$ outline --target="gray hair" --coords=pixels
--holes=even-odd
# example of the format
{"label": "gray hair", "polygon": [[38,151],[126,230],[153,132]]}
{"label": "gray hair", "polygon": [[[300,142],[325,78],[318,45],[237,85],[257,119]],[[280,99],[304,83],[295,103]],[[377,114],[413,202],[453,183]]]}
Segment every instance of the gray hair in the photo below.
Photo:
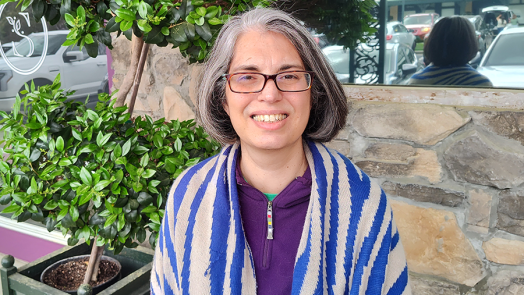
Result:
{"label": "gray hair", "polygon": [[336,135],[345,125],[348,110],[347,101],[342,86],[336,77],[331,67],[311,35],[300,22],[288,14],[279,10],[268,8],[256,8],[240,15],[233,17],[223,26],[209,55],[200,78],[200,87],[196,103],[196,113],[198,121],[212,137],[222,143],[231,143],[237,140],[238,136],[233,127],[229,117],[224,109],[226,82],[221,76],[228,72],[233,56],[235,44],[240,35],[251,30],[257,30],[268,31],[282,34],[295,46],[307,70],[314,72],[313,82],[311,90],[311,102],[312,106],[308,123],[302,137],[319,142],[327,142],[333,139]]}

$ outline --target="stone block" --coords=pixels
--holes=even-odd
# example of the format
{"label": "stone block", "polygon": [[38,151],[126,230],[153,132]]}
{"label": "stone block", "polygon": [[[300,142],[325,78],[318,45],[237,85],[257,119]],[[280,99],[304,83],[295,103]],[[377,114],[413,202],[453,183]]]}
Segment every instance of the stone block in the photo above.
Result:
{"label": "stone block", "polygon": [[517,141],[524,145],[524,113],[520,112],[469,112],[475,124],[482,126],[488,130],[497,134]]}
{"label": "stone block", "polygon": [[373,137],[406,140],[425,145],[433,145],[440,141],[470,121],[470,116],[460,114],[452,107],[446,107],[437,105],[403,104],[377,104],[375,105],[365,105],[356,110],[351,118],[351,124],[358,133],[366,137]]}
{"label": "stone block", "polygon": [[448,211],[429,208],[423,208],[392,200],[390,201],[396,223],[405,251],[410,271],[426,275],[435,275],[456,283],[472,286],[476,285],[485,275],[482,261],[469,241],[461,230],[457,223],[454,213]]}
{"label": "stone block", "polygon": [[415,156],[406,164],[401,164],[366,160],[357,162],[356,165],[360,167],[364,172],[373,177],[381,177],[402,178],[406,177],[411,178],[419,176],[427,178],[430,183],[436,183],[441,181],[441,171],[442,169],[437,157],[436,151],[427,150],[419,148],[415,150]]}
{"label": "stone block", "polygon": [[484,242],[482,247],[484,250],[487,259],[493,262],[501,264],[514,265],[524,265],[524,242],[520,241],[503,239],[501,238],[493,238],[488,241]]}
{"label": "stone block", "polygon": [[176,90],[172,87],[169,86],[164,88],[163,99],[163,103],[165,119],[168,121],[177,119],[181,121],[195,118],[195,115],[193,111]]}
{"label": "stone block", "polygon": [[470,196],[469,200],[471,205],[467,216],[467,224],[479,227],[489,228],[490,215],[492,202],[492,196],[486,192],[482,190],[470,190],[469,195]]}
{"label": "stone block", "polygon": [[384,191],[389,195],[399,196],[422,202],[428,202],[451,207],[456,207],[462,205],[465,199],[465,195],[463,193],[435,187],[432,187],[415,184],[403,184],[386,181],[381,185]]}
{"label": "stone block", "polygon": [[485,295],[519,295],[524,294],[524,271],[518,270],[500,270],[487,280],[487,285],[488,289]]}
{"label": "stone block", "polygon": [[347,157],[350,151],[350,146],[349,142],[346,141],[334,140],[325,144],[328,147],[336,150],[342,154]]}
{"label": "stone block", "polygon": [[200,76],[203,72],[203,68],[204,68],[202,64],[192,64],[191,67],[189,79],[190,79],[189,88],[189,97],[194,106],[196,106],[196,100],[197,100],[200,81]]}
{"label": "stone block", "polygon": [[409,160],[413,158],[416,154],[415,148],[409,145],[404,144],[390,143],[386,143],[379,142],[370,145],[365,151],[365,155],[366,159],[370,160],[374,160],[382,162],[387,162],[396,163],[407,164]]}
{"label": "stone block", "polygon": [[188,73],[188,61],[179,54],[159,54],[152,57],[152,70],[156,83],[160,85],[158,87],[170,85],[173,77],[180,73]]}
{"label": "stone block", "polygon": [[437,280],[437,279],[418,276],[419,275],[410,274],[410,283],[412,291],[412,295],[433,295],[437,294],[442,295],[459,295],[461,294],[459,286],[443,280]]}
{"label": "stone block", "polygon": [[516,187],[524,182],[524,147],[512,141],[493,135],[473,130],[464,134],[445,151],[444,158],[449,169],[457,181],[465,182],[496,187],[500,189]]}
{"label": "stone block", "polygon": [[348,140],[349,138],[350,132],[349,128],[342,128],[344,129],[340,130],[338,134],[337,134],[335,139],[340,140]]}
{"label": "stone block", "polygon": [[519,235],[524,236],[524,191],[520,190],[518,191],[503,191],[499,193],[499,202],[497,210],[498,215],[497,228],[515,234]]}

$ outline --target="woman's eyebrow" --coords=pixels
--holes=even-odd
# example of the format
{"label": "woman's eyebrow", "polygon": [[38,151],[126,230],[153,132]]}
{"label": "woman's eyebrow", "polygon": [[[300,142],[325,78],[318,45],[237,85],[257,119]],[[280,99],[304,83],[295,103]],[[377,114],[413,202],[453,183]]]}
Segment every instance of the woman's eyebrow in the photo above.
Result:
{"label": "woman's eyebrow", "polygon": [[[244,71],[251,71],[260,72],[260,68],[258,66],[254,65],[240,65],[231,70],[235,71],[233,72]],[[278,70],[278,72],[287,71],[285,70],[294,69],[299,69],[303,70],[304,69],[303,65],[299,64],[283,64]]]}

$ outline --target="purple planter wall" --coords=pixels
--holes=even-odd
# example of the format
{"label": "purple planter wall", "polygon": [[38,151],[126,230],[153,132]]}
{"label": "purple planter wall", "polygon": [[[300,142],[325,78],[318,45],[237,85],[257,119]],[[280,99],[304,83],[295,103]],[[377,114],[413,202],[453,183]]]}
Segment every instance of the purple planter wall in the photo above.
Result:
{"label": "purple planter wall", "polygon": [[31,262],[54,251],[65,246],[58,244],[45,240],[0,227],[0,253],[13,255],[17,259],[23,260],[27,262]]}

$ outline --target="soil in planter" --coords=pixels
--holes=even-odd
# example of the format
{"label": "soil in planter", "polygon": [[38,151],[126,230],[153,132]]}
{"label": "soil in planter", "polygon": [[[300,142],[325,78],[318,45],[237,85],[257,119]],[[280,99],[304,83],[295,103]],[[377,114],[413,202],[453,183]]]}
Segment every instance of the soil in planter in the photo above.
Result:
{"label": "soil in planter", "polygon": [[[67,290],[77,290],[78,288],[83,282],[89,261],[89,257],[77,260],[73,260],[59,266],[46,274],[44,278],[44,283],[53,287],[64,291]],[[91,281],[89,284],[94,287],[102,284],[114,277],[118,272],[118,266],[110,261],[104,260],[100,260],[99,273],[98,272],[97,282]]]}

